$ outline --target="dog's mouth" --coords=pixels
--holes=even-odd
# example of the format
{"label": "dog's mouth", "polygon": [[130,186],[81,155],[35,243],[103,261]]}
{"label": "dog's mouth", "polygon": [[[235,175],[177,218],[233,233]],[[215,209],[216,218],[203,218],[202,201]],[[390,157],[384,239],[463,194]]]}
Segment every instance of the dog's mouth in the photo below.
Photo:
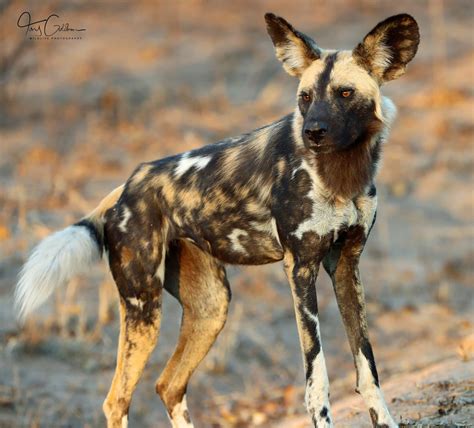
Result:
{"label": "dog's mouth", "polygon": [[307,138],[303,138],[306,148],[317,154],[330,153],[337,151],[335,144],[326,137],[316,139],[312,138]]}
{"label": "dog's mouth", "polygon": [[337,138],[340,136],[332,136],[326,135],[320,138],[309,138],[303,135],[303,141],[306,148],[316,154],[328,154],[332,153],[343,152],[357,145],[363,141],[365,134],[364,134],[346,136],[346,138]]}

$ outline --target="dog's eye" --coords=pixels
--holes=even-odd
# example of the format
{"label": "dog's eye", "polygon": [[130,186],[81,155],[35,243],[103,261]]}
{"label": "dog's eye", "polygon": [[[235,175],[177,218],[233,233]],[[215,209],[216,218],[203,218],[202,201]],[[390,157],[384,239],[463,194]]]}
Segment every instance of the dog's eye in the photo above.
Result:
{"label": "dog's eye", "polygon": [[351,96],[353,94],[354,90],[349,88],[345,88],[340,90],[340,94],[343,98],[347,98]]}
{"label": "dog's eye", "polygon": [[306,92],[302,93],[301,94],[301,98],[304,102],[308,102],[311,101],[311,95],[308,93],[304,93]]}

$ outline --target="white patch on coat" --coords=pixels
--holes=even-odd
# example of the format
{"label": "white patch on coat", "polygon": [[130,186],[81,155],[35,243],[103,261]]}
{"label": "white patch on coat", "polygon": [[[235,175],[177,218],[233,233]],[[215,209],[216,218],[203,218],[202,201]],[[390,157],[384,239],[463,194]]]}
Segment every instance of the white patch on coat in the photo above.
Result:
{"label": "white patch on coat", "polygon": [[228,239],[231,241],[233,251],[242,253],[246,253],[245,249],[240,242],[240,236],[248,236],[248,232],[246,230],[235,228],[232,232],[232,233],[228,235]]}
{"label": "white patch on coat", "polygon": [[132,214],[131,210],[126,206],[123,206],[123,215],[122,220],[118,226],[121,231],[125,233],[127,230],[126,225]]}
{"label": "white patch on coat", "polygon": [[205,168],[212,158],[212,156],[198,156],[188,157],[191,155],[188,153],[184,153],[181,157],[176,167],[175,171],[175,175],[178,179],[191,168],[194,167],[198,170]]}
{"label": "white patch on coat", "polygon": [[121,420],[121,428],[127,428],[128,426],[128,416],[126,415],[124,415]]}
{"label": "white patch on coat", "polygon": [[385,96],[381,96],[381,104],[382,112],[384,120],[384,124],[390,129],[397,115],[397,109],[395,105],[391,99]]}
{"label": "white patch on coat", "polygon": [[22,269],[15,293],[15,305],[19,312],[19,319],[22,320],[32,311],[45,301],[58,286],[65,285],[74,276],[85,271],[90,267],[92,263],[100,259],[100,253],[97,243],[86,227],[73,225],[51,235],[44,239],[32,252]]}
{"label": "white patch on coat", "polygon": [[[386,143],[389,137],[392,126],[397,114],[397,109],[393,102],[387,97],[381,96],[380,108],[381,112],[381,117],[379,117],[385,125],[381,131],[373,138],[373,142],[377,141],[382,144]],[[374,172],[375,177],[378,173],[382,164],[382,159],[380,158],[376,163],[375,161],[373,166]]]}
{"label": "white patch on coat", "polygon": [[[382,118],[384,125],[385,125],[383,129],[377,137],[383,144],[387,141],[394,121],[397,115],[397,109],[395,105],[390,98],[385,96],[381,96],[381,102]],[[377,173],[380,166],[379,162],[375,169]]]}
{"label": "white patch on coat", "polygon": [[171,412],[170,418],[173,428],[194,428],[193,422],[188,422],[184,416],[184,412],[188,412],[187,404],[186,395],[184,395],[182,401],[174,406]]}
{"label": "white patch on coat", "polygon": [[[321,347],[320,351],[312,362],[308,362],[308,364],[312,364],[312,372],[310,377],[308,380],[305,393],[305,402],[307,410],[315,419],[318,427],[332,427],[332,419],[329,401],[329,383],[325,361],[321,343],[321,339],[318,315],[311,313],[305,306],[304,310],[305,314],[315,323],[317,334]],[[323,417],[319,414],[325,406],[327,410],[327,415]],[[326,422],[329,417],[330,423]]]}
{"label": "white patch on coat", "polygon": [[328,202],[324,196],[325,192],[325,188],[317,174],[304,160],[301,165],[301,169],[308,171],[312,184],[311,188],[306,196],[313,201],[312,215],[299,224],[295,232],[291,233],[301,240],[305,232],[314,232],[320,236],[324,236],[333,231],[339,230],[342,225],[353,226],[357,221],[358,215],[357,210],[353,202],[349,200],[344,203],[340,202],[336,203]]}
{"label": "white patch on coat", "polygon": [[156,272],[156,276],[162,283],[163,285],[165,270],[166,250],[166,245],[164,244],[163,243],[161,257],[160,263]]}
{"label": "white patch on coat", "polygon": [[276,239],[279,245],[281,246],[281,243],[277,227],[276,220],[274,217],[272,217],[271,222],[272,229],[273,235]]}
{"label": "white patch on coat", "polygon": [[356,365],[358,373],[358,389],[360,392],[368,409],[374,409],[378,417],[377,423],[380,425],[386,425],[391,428],[395,428],[399,426],[394,421],[390,414],[384,399],[381,389],[375,385],[369,362],[360,349],[359,352],[355,357]]}
{"label": "white patch on coat", "polygon": [[136,297],[132,297],[127,299],[127,301],[133,306],[138,307],[141,311],[142,307],[143,309],[144,303],[142,300],[138,299]]}
{"label": "white patch on coat", "polygon": [[319,331],[319,320],[317,315],[310,312],[310,310],[306,307],[304,307],[304,311],[307,316],[316,324],[318,337],[319,337],[320,332]]}

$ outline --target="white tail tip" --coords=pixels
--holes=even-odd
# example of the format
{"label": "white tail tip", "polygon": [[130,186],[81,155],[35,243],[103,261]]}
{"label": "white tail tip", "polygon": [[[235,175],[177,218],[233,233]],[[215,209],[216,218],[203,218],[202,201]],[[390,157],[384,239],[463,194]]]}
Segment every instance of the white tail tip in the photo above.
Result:
{"label": "white tail tip", "polygon": [[96,242],[87,229],[82,226],[72,225],[49,236],[40,243],[33,251],[22,269],[15,293],[15,304],[17,308],[19,321],[23,321],[31,312],[45,301],[53,292],[56,288],[68,282],[73,276],[82,272],[94,262],[100,259],[100,251]]}

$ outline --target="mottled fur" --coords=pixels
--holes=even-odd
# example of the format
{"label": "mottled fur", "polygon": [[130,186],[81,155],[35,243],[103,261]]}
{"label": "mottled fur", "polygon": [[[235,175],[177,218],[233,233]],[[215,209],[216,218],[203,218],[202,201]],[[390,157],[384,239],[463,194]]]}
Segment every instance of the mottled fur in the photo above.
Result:
{"label": "mottled fur", "polygon": [[[183,308],[181,332],[176,349],[156,383],[156,390],[164,402],[174,427],[192,427],[185,394],[189,378],[207,353],[224,325],[231,296],[224,264],[258,265],[283,260],[292,292],[306,375],[306,405],[315,426],[332,426],[329,399],[329,386],[321,342],[315,283],[321,262],[332,279],[337,300],[347,332],[357,370],[357,385],[366,402],[375,426],[396,426],[385,405],[368,336],[364,297],[358,269],[359,259],[375,219],[376,207],[375,177],[382,147],[394,117],[394,105],[380,94],[379,85],[399,75],[414,54],[419,36],[415,20],[407,15],[392,17],[377,26],[354,51],[325,51],[281,18],[267,13],[266,22],[278,56],[288,73],[300,77],[297,106],[293,113],[257,130],[182,154],[139,165],[127,182],[104,199],[96,210],[79,222],[40,245],[27,265],[19,284],[18,299],[22,315],[26,315],[74,272],[84,269],[105,248],[120,297],[121,325],[116,372],[104,408],[109,427],[126,427],[132,393],[158,338],[163,288],[179,300]],[[33,292],[36,274],[41,281],[40,292]],[[61,247],[80,233],[81,240]],[[82,257],[78,259],[74,253],[78,246]]]}

